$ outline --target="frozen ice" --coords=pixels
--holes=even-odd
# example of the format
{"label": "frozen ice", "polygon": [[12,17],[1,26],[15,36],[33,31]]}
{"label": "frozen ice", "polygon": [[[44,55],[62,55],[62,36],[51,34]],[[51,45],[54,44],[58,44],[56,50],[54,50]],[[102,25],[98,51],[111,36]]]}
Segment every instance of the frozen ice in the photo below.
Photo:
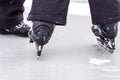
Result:
{"label": "frozen ice", "polygon": [[[41,56],[39,60],[37,60],[35,45],[29,43],[29,38],[18,37],[13,35],[0,35],[0,43],[1,41],[0,48],[0,80],[120,80],[120,48],[120,39],[119,41],[120,37],[119,34],[116,39],[116,49],[114,54],[113,54],[106,52],[101,48],[97,46],[97,43],[94,35],[92,34],[91,29],[92,24],[91,23],[91,19],[90,14],[89,7],[88,3],[79,3],[71,2],[70,4],[67,22],[67,26],[57,26],[50,41],[44,48]],[[32,24],[26,20],[28,14],[30,10],[31,0],[26,0],[25,7],[26,10],[24,14],[25,18],[25,22],[32,26]]]}

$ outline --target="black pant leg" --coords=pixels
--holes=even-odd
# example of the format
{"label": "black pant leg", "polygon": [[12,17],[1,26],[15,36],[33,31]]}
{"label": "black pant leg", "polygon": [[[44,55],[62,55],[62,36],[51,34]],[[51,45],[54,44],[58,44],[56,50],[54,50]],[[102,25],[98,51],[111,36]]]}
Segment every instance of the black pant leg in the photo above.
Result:
{"label": "black pant leg", "polygon": [[89,0],[90,8],[91,12],[92,22],[94,24],[109,24],[117,22],[120,20],[120,1],[118,0]]}
{"label": "black pant leg", "polygon": [[35,21],[40,21],[38,20],[50,22],[54,23],[58,25],[65,25],[66,23],[66,19],[68,8],[69,0],[33,0],[32,8],[30,13],[28,17],[28,20]]}
{"label": "black pant leg", "polygon": [[23,13],[24,9],[23,4],[25,0],[1,0],[0,3],[0,28],[4,28],[2,29],[6,28],[10,28],[13,27],[17,24],[20,23],[23,19]]}
{"label": "black pant leg", "polygon": [[[33,0],[32,8],[28,18],[28,20],[37,21],[35,20],[40,20],[45,21],[52,22],[56,24],[59,24],[64,25],[66,22],[66,17],[68,8],[69,0],[51,0],[53,1],[49,0]],[[92,19],[92,23],[95,24],[105,24],[117,22],[120,20],[120,6],[119,1],[115,0],[89,0],[90,7]]]}

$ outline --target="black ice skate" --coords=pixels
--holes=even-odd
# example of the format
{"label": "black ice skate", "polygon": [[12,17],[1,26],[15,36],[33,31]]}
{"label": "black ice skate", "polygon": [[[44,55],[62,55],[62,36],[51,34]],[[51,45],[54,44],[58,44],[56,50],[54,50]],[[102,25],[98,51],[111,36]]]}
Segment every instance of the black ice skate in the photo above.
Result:
{"label": "black ice skate", "polygon": [[23,22],[20,23],[15,26],[15,27],[7,29],[0,29],[0,34],[12,34],[25,37],[28,37],[28,33],[30,29],[30,27],[26,24]]}
{"label": "black ice skate", "polygon": [[92,29],[92,31],[95,35],[97,38],[98,44],[100,44],[100,46],[101,46],[111,53],[113,53],[115,49],[115,38],[117,35],[118,27],[118,23],[115,23],[113,24],[99,25],[93,25],[91,29]]}
{"label": "black ice skate", "polygon": [[55,25],[51,23],[43,22],[39,21],[35,21],[34,23],[33,21],[33,25],[32,30],[29,31],[30,42],[35,42],[37,50],[37,53],[38,57],[41,56],[42,49],[45,44],[48,43],[48,42],[50,39],[54,29]]}

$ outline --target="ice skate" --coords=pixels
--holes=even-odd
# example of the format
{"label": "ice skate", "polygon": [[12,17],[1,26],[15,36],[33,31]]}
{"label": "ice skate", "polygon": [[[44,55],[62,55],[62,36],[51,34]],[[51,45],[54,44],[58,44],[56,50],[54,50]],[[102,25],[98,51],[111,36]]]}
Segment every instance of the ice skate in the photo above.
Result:
{"label": "ice skate", "polygon": [[37,51],[38,58],[40,55],[41,57],[41,53],[44,45],[47,44],[50,39],[54,29],[55,25],[51,23],[43,22],[39,21],[35,21],[34,23],[33,21],[33,26],[31,30],[29,32],[30,42],[35,42]]}
{"label": "ice skate", "polygon": [[111,53],[113,53],[115,49],[115,38],[117,35],[118,28],[118,24],[116,23],[112,24],[100,25],[93,25],[91,29],[92,29],[92,31],[96,37],[99,45]]}
{"label": "ice skate", "polygon": [[24,22],[20,22],[20,23],[15,26],[15,27],[7,29],[0,29],[0,34],[12,34],[21,36],[26,37],[28,37],[28,33],[30,29],[30,27],[26,24]]}

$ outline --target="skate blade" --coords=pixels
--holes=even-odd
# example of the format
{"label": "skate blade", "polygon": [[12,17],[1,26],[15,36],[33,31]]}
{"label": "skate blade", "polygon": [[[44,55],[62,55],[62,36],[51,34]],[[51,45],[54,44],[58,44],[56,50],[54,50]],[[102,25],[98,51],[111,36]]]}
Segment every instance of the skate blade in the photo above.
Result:
{"label": "skate blade", "polygon": [[99,46],[105,50],[106,51],[113,54],[114,52],[114,50],[111,50],[104,45],[100,43],[102,42],[97,41]]}
{"label": "skate blade", "polygon": [[37,55],[39,57],[40,57],[42,52],[43,48],[44,45],[39,45],[36,43]]}

